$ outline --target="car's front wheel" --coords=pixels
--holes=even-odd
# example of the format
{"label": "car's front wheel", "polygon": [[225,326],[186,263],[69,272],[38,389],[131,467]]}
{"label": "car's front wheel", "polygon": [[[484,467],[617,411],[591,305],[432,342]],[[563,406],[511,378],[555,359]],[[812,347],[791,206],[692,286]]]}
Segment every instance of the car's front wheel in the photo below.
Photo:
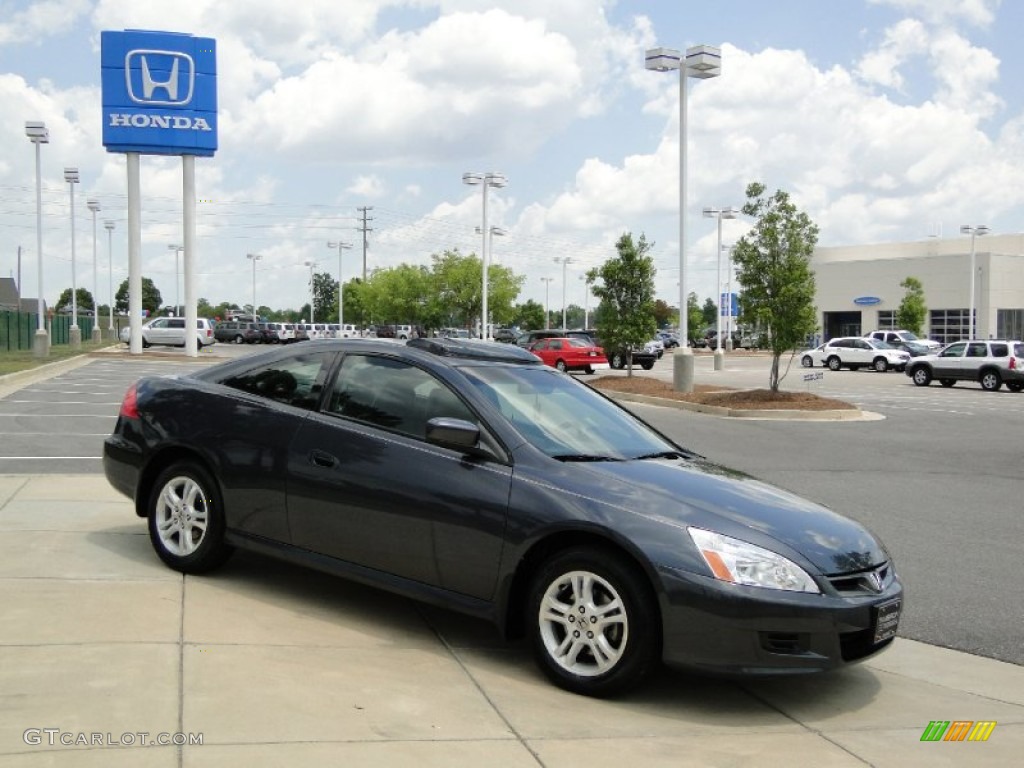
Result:
{"label": "car's front wheel", "polygon": [[623,354],[619,353],[614,353],[610,360],[610,367],[617,370],[622,370],[625,366],[625,358]]}
{"label": "car's front wheel", "polygon": [[555,365],[556,369],[562,372],[565,372],[567,368],[565,362],[562,360],[558,360]]}
{"label": "car's front wheel", "polygon": [[202,573],[218,567],[230,554],[231,550],[224,541],[225,523],[223,508],[215,482],[206,470],[195,462],[183,461],[172,465],[160,473],[152,489],[147,510],[150,538],[156,552],[167,565],[183,573]]}
{"label": "car's front wheel", "polygon": [[874,360],[873,365],[875,372],[887,372],[889,366],[887,360],[883,357],[879,357]]}
{"label": "car's front wheel", "polygon": [[835,371],[841,370],[842,364],[840,358],[836,356],[832,356],[827,359],[827,364],[830,370]]}
{"label": "car's front wheel", "polygon": [[982,388],[986,391],[998,391],[1002,385],[1002,381],[1000,375],[995,371],[986,371],[981,374],[979,381]]}
{"label": "car's front wheel", "polygon": [[655,361],[651,360],[641,362],[641,366],[643,370],[650,370],[654,367],[654,362]]}
{"label": "car's front wheel", "polygon": [[915,385],[920,386],[928,386],[932,379],[931,373],[924,365],[916,368],[912,370],[911,378]]}
{"label": "car's front wheel", "polygon": [[806,368],[813,367],[813,359],[808,355],[804,355],[801,360],[801,365]]}
{"label": "car's front wheel", "polygon": [[1024,388],[1024,384],[1020,382],[1008,382],[1006,385],[1008,389],[1012,392],[1017,393],[1021,392]]}
{"label": "car's front wheel", "polygon": [[538,571],[531,585],[528,604],[528,619],[535,657],[542,670],[556,684],[575,693],[594,696],[606,696],[621,692],[638,684],[654,670],[659,662],[661,639],[657,605],[641,572],[618,555],[594,548],[576,547],[557,554]]}

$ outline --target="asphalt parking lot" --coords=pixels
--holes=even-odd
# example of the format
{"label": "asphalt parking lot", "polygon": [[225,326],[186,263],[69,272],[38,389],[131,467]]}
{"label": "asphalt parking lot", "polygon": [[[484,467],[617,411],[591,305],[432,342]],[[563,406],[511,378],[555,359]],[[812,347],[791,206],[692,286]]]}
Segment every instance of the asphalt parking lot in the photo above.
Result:
{"label": "asphalt parking lot", "polygon": [[[489,626],[331,578],[245,554],[211,577],[185,578],[159,564],[130,502],[107,487],[98,458],[126,386],[140,374],[184,372],[197,363],[172,356],[117,354],[15,389],[0,381],[0,533],[9,548],[0,568],[0,760],[5,765],[481,765],[776,765],[1008,765],[1024,747],[1024,666],[991,659],[1020,652],[1020,604],[1013,602],[1020,536],[1020,432],[1024,395],[916,388],[902,374],[828,373],[820,386],[849,392],[887,417],[882,421],[828,424],[721,419],[668,408],[636,406],[643,415],[690,448],[826,503],[872,526],[891,548],[908,589],[908,611],[895,647],[866,664],[824,677],[736,683],[666,672],[654,684],[619,701],[584,700],[553,688],[534,669],[525,646],[500,642]],[[987,743],[921,743],[922,731],[935,719],[998,722]],[[767,381],[765,358],[730,361],[726,372],[710,371],[710,359],[698,361],[698,381]],[[136,753],[139,732],[202,735],[203,744],[150,746],[142,758]],[[651,374],[672,376],[668,357]],[[972,655],[942,648],[975,643]]]}

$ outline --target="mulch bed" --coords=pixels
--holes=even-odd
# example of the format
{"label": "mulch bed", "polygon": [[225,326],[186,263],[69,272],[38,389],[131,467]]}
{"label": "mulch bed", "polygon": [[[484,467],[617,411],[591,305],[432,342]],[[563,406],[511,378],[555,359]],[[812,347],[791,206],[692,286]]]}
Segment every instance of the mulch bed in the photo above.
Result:
{"label": "mulch bed", "polygon": [[740,390],[707,385],[695,385],[694,393],[681,393],[674,390],[671,384],[645,376],[609,375],[587,381],[596,388],[736,409],[779,410],[856,410],[856,406],[842,401],[823,397],[807,392],[784,391],[772,392],[768,389]]}

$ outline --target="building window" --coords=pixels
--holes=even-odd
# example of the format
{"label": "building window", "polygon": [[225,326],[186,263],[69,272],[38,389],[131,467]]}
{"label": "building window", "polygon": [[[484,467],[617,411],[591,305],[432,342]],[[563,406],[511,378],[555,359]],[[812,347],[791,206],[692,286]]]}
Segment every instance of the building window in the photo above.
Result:
{"label": "building window", "polygon": [[896,328],[895,310],[879,310],[878,315],[879,330],[896,330]]}
{"label": "building window", "polygon": [[997,309],[997,337],[1003,339],[1024,339],[1024,309]]}
{"label": "building window", "polygon": [[968,320],[970,312],[967,308],[960,309],[930,310],[930,337],[945,344],[970,337],[970,324]]}

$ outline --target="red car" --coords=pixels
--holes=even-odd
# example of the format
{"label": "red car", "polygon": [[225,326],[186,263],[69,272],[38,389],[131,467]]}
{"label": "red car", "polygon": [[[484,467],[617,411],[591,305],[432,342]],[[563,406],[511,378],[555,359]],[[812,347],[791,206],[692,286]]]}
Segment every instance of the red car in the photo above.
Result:
{"label": "red car", "polygon": [[538,357],[547,365],[556,368],[561,371],[574,370],[581,370],[589,374],[596,370],[609,368],[608,362],[601,347],[596,346],[584,339],[578,338],[549,338],[535,342],[530,348],[531,352]]}

